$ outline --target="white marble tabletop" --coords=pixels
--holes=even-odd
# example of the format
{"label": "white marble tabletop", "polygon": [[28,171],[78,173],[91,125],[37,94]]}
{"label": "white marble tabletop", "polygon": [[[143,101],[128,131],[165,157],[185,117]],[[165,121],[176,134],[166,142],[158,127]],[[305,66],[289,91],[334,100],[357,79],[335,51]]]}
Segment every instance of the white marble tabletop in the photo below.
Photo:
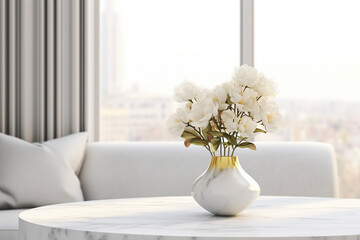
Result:
{"label": "white marble tabletop", "polygon": [[313,198],[301,197],[261,197],[250,207],[236,217],[216,217],[202,209],[191,197],[160,197],[156,198],[141,198],[95,201],[72,203],[47,206],[26,211],[20,215],[20,240],[46,240],[50,239],[63,240],[113,240],[117,239],[136,240],[164,240],[217,239],[249,239],[253,240],[262,239],[337,239],[356,240],[360,239],[360,199]]}

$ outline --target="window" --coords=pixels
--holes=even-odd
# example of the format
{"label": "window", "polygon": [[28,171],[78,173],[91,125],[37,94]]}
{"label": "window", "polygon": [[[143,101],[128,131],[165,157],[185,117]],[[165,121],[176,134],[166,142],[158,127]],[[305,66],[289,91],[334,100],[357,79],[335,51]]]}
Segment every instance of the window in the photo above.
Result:
{"label": "window", "polygon": [[100,110],[100,141],[173,140],[169,135],[164,124],[170,112],[174,111],[175,104],[172,100],[173,88],[185,79],[195,82],[200,86],[207,86],[211,88],[225,80],[230,78],[234,67],[240,65],[240,0],[143,0],[101,0],[100,71],[101,97]]}
{"label": "window", "polygon": [[287,126],[275,135],[260,136],[257,140],[266,139],[270,140],[303,141],[317,141],[330,143],[335,149],[338,162],[340,178],[340,193],[342,197],[360,197],[360,185],[355,183],[360,183],[360,98],[359,94],[360,84],[360,34],[358,30],[360,1],[342,0],[325,1],[321,0],[291,0],[255,0],[255,40],[254,44],[255,52],[255,67],[273,77],[279,85],[279,104],[285,114]]}
{"label": "window", "polygon": [[[188,79],[203,87],[207,86],[211,88],[231,77],[233,67],[240,65],[240,13],[240,0],[101,0],[101,64],[100,69],[101,93],[100,140],[105,141],[118,140],[122,141],[175,140],[169,136],[164,123],[176,105],[172,100],[173,88],[183,80]],[[259,135],[258,140],[311,141],[328,142],[334,147],[338,162],[340,178],[341,197],[360,197],[360,185],[355,183],[360,182],[360,109],[360,98],[358,92],[360,88],[360,33],[357,25],[360,21],[360,0],[254,0],[254,51],[255,67],[274,79],[279,85],[278,101],[284,114],[287,126],[275,134]]]}

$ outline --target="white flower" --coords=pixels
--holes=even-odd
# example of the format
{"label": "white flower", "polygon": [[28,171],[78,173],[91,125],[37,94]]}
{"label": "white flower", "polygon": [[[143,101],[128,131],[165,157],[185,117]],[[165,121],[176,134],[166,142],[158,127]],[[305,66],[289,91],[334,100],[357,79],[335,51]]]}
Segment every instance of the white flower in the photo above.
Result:
{"label": "white flower", "polygon": [[255,86],[258,74],[256,69],[252,67],[245,64],[236,69],[235,67],[233,78],[233,80],[244,86],[252,87]]}
{"label": "white flower", "polygon": [[266,101],[262,106],[260,117],[264,125],[266,130],[269,132],[273,132],[277,130],[278,128],[283,126],[283,120],[278,108],[275,102],[273,101]]}
{"label": "white flower", "polygon": [[193,99],[199,94],[200,90],[198,87],[191,83],[187,81],[184,81],[174,89],[174,100],[178,102],[185,102],[189,101]]}
{"label": "white flower", "polygon": [[256,85],[252,88],[256,91],[262,96],[271,96],[275,95],[276,91],[276,84],[271,80],[265,77],[264,75],[260,74],[257,81],[256,80]]}
{"label": "white flower", "polygon": [[188,102],[187,104],[186,102],[185,109],[185,110],[189,113],[192,107],[193,102],[192,104],[192,102]]}
{"label": "white flower", "polygon": [[262,105],[264,101],[262,101],[266,98],[262,97],[256,102],[256,103],[254,107],[248,112],[250,116],[251,116],[253,120],[257,122],[260,121],[261,121],[261,113]]}
{"label": "white flower", "polygon": [[190,121],[192,126],[203,128],[207,127],[212,116],[216,116],[218,112],[218,105],[214,104],[211,98],[205,98],[201,100],[194,102],[191,107],[190,116]]}
{"label": "white flower", "polygon": [[[229,90],[230,101],[235,104],[237,105],[240,102],[241,105],[241,100],[243,97],[243,87],[237,86],[238,87],[233,87],[233,88]],[[242,106],[239,106],[239,109],[242,110]]]}
{"label": "white flower", "polygon": [[205,99],[212,99],[213,95],[211,91],[207,89],[202,89],[195,97],[197,101],[201,101]]}
{"label": "white flower", "polygon": [[236,116],[234,112],[230,110],[227,110],[222,113],[221,117],[228,133],[239,132],[242,137],[252,137],[254,134],[254,132],[257,127],[257,122],[253,121],[252,118],[248,117],[249,116],[244,116],[241,118]]}
{"label": "white flower", "polygon": [[250,137],[254,136],[254,132],[257,127],[257,123],[256,122],[252,120],[252,118],[245,116],[243,116],[239,124],[239,131],[241,136],[244,137]]}
{"label": "white flower", "polygon": [[236,104],[236,107],[241,111],[251,111],[257,108],[259,104],[257,102],[258,93],[253,90],[249,88],[240,87],[236,87],[232,89],[231,89],[229,94],[230,96],[230,101]]}
{"label": "white flower", "polygon": [[239,85],[238,83],[233,80],[226,82],[221,85],[222,88],[228,93],[229,93],[231,89],[232,89]]}
{"label": "white flower", "polygon": [[240,119],[236,116],[234,112],[230,110],[227,110],[223,112],[222,111],[221,118],[226,128],[226,130],[228,133],[237,132],[238,130],[239,123]]}
{"label": "white flower", "polygon": [[167,127],[171,135],[178,137],[184,132],[186,126],[189,121],[188,114],[186,110],[182,108],[178,108],[176,112],[177,113],[172,114],[166,122]]}
{"label": "white flower", "polygon": [[213,94],[212,96],[214,104],[218,103],[218,109],[221,110],[225,110],[228,106],[229,105],[225,103],[228,95],[227,96],[227,92],[224,88],[220,86],[215,86],[217,87],[213,90]]}

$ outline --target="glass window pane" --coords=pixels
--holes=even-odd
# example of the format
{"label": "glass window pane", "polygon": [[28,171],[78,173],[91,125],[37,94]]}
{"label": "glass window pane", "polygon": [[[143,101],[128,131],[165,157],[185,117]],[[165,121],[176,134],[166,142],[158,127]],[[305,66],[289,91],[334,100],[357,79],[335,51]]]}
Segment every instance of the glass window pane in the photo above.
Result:
{"label": "glass window pane", "polygon": [[101,0],[101,37],[100,62],[101,104],[100,139],[104,141],[119,140],[131,141],[136,140],[171,140],[164,123],[170,113],[174,111],[172,98],[174,86],[187,79],[201,86],[212,87],[231,77],[234,66],[238,66],[240,61],[240,0],[234,0],[142,0]]}
{"label": "glass window pane", "polygon": [[360,182],[360,98],[359,94],[360,84],[360,32],[358,28],[360,17],[358,11],[360,7],[360,1],[343,0],[255,0],[255,66],[270,76],[278,83],[280,104],[286,117],[286,128],[274,135],[259,136],[258,140],[267,139],[305,141],[318,141],[330,143],[335,149],[339,166],[341,197],[360,197],[360,185],[355,183]]}

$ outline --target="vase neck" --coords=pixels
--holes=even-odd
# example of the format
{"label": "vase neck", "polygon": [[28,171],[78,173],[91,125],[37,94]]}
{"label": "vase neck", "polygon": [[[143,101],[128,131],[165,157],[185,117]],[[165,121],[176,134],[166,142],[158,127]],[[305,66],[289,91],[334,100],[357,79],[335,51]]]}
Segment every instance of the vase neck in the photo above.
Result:
{"label": "vase neck", "polygon": [[222,170],[230,168],[239,168],[239,164],[238,157],[218,157],[214,156],[216,157],[212,157],[211,162],[209,168],[215,168],[221,170]]}

